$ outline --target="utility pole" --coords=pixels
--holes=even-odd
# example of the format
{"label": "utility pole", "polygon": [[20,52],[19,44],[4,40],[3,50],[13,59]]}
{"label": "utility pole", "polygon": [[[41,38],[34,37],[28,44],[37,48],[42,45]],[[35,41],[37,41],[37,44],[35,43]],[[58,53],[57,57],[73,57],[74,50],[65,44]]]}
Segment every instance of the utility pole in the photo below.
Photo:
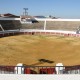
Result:
{"label": "utility pole", "polygon": [[24,10],[24,15],[27,16],[28,16],[28,8],[23,8]]}

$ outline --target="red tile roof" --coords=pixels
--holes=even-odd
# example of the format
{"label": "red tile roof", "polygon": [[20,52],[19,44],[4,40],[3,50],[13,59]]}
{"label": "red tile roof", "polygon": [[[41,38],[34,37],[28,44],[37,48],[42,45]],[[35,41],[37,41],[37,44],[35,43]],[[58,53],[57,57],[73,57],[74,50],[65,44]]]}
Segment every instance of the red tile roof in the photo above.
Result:
{"label": "red tile roof", "polygon": [[1,17],[8,17],[17,18],[21,16],[17,16],[10,13],[5,13],[7,14],[1,14]]}

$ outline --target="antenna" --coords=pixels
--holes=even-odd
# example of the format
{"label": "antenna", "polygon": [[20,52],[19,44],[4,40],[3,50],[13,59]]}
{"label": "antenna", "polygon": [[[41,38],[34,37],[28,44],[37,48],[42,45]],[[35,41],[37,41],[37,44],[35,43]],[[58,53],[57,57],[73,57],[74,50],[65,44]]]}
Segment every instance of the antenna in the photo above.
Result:
{"label": "antenna", "polygon": [[27,16],[28,16],[28,8],[23,8],[24,10],[24,15]]}

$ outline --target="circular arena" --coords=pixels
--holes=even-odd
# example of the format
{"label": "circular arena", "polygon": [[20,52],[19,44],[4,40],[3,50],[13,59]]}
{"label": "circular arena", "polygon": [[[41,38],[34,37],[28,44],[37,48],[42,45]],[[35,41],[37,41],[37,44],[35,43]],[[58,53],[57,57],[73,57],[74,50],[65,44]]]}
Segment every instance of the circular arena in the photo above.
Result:
{"label": "circular arena", "polygon": [[[28,66],[55,66],[57,62],[58,63],[63,63],[65,67],[66,66],[79,66],[80,62],[80,44],[80,36],[79,32],[77,33],[78,28],[80,23],[80,20],[63,20],[63,18],[60,22],[60,20],[51,20],[39,19],[39,20],[37,19],[38,22],[29,24],[21,24],[21,21],[18,19],[11,19],[5,20],[7,19],[2,20],[1,18],[0,23],[1,24],[0,28],[1,32],[0,30],[0,56],[1,56],[0,60],[0,64],[4,65],[13,66],[17,64],[18,63],[23,63]],[[60,29],[59,27],[60,25]],[[52,26],[54,27],[51,27]]]}
{"label": "circular arena", "polygon": [[[80,37],[79,31],[78,34],[76,32],[79,26],[80,23],[80,20],[79,19],[36,19],[37,20],[37,22],[30,23],[30,24],[26,23],[25,24],[21,22],[20,18],[0,18],[0,23],[1,25],[0,25],[0,29],[1,31],[0,31],[0,37],[2,38],[0,40],[1,40],[1,45],[4,45],[5,46],[6,45],[8,47],[8,45],[11,45],[12,44],[12,46],[9,47],[14,47],[11,50],[10,49],[8,50],[8,48],[7,48],[8,52],[6,52],[6,54],[8,53],[8,54],[15,54],[16,53],[17,55],[14,56],[19,58],[18,54],[20,54],[21,57],[24,54],[25,51],[26,55],[23,56],[26,57],[26,59],[25,58],[23,63],[25,63],[27,65],[29,64],[30,65],[30,64],[33,64],[36,63],[37,61],[34,62],[32,63],[32,62],[29,62],[27,63],[28,60],[26,61],[27,58],[30,60],[33,56],[35,56],[35,53],[36,55],[43,54],[45,55],[45,58],[48,58],[46,57],[48,55],[51,53],[51,55],[49,58],[52,56],[52,61],[55,61],[53,64],[47,64],[47,65],[55,65],[56,63],[58,63],[58,62],[63,62],[65,65],[79,65],[79,61],[77,60],[77,56],[74,56],[73,59],[70,59],[71,58],[71,56],[69,56],[70,55],[72,54],[72,57],[73,55],[79,54],[79,44],[78,43],[79,43],[79,37]],[[14,65],[17,64],[19,62],[19,60],[22,61],[20,60],[21,58],[18,60],[18,62],[16,63],[17,59],[15,61],[14,58],[13,58],[12,62],[10,62],[8,61],[8,62],[5,62],[6,65]],[[34,43],[34,41],[36,41],[35,43],[37,44],[36,46],[34,44],[32,48],[30,47],[30,48],[26,46],[30,46],[31,45],[32,46],[31,42],[30,45],[26,44],[27,39],[24,39],[29,37],[30,39],[29,39],[30,41],[27,42],[28,43],[31,41]],[[19,45],[20,45],[20,47],[24,47],[24,49],[21,52],[20,51],[17,53],[15,52]],[[57,58],[59,53],[61,53],[60,56],[62,56],[60,58],[62,57],[62,60],[58,58]],[[26,57],[27,56],[27,54],[32,54],[32,57],[30,58],[30,57],[28,58],[28,57]],[[1,51],[1,53],[4,52],[5,50],[3,50],[4,49],[4,47],[3,48],[2,47],[0,51]],[[63,55],[65,56],[65,55],[68,55],[69,56],[69,58],[67,56],[65,57],[66,59],[64,59]],[[56,58],[58,61],[55,61],[55,59],[54,58],[56,57]],[[57,49],[59,48],[60,50],[59,52]],[[74,63],[72,63],[72,60],[74,60]],[[17,46],[17,48],[14,50],[15,47]],[[9,50],[14,52],[12,52],[10,53]],[[61,44],[63,44],[61,49]],[[39,58],[34,58],[38,60]],[[37,40],[37,38],[40,40],[40,41]],[[30,51],[34,51],[34,53],[33,52],[30,52]],[[55,54],[58,54],[54,57]],[[39,42],[38,44],[37,44],[37,41]],[[39,45],[39,43],[41,43],[41,45]],[[13,45],[12,43],[14,43],[14,46]],[[30,50],[29,52],[26,51]],[[43,55],[42,56],[41,58],[43,58]],[[76,57],[76,60],[75,59],[74,57]],[[71,60],[71,63],[69,63],[70,61]],[[26,45],[23,45],[23,44],[26,44]],[[41,65],[44,65],[44,64],[41,64]],[[65,60],[64,62],[63,59]],[[51,26],[53,26],[52,28]],[[78,27],[76,27],[77,25]],[[59,40],[57,38],[59,38]],[[33,38],[34,40],[32,40]],[[8,42],[6,42],[8,40]],[[22,40],[21,42],[20,40]],[[9,44],[7,44],[9,42]],[[49,43],[51,44],[49,45]],[[73,44],[75,44],[74,46]],[[42,46],[42,48],[40,46]],[[71,46],[70,48],[69,46]],[[66,48],[64,49],[64,47]],[[25,48],[27,48],[27,50]],[[49,48],[50,50],[48,50]],[[2,61],[4,61],[3,59]],[[13,64],[12,62],[14,62]],[[47,46],[44,46],[47,45]],[[38,65],[38,64],[35,64]],[[28,34],[26,35],[26,34]],[[8,38],[10,38],[8,39]],[[9,40],[9,39],[11,39]],[[18,39],[20,39],[18,40]],[[50,40],[50,39],[52,39]],[[4,41],[4,40],[6,40]],[[13,41],[11,42],[11,41]],[[40,41],[42,41],[40,42]],[[56,41],[58,41],[56,42]],[[4,44],[4,43],[6,43]],[[22,45],[21,44],[22,43]],[[69,43],[71,43],[69,44]],[[72,44],[72,43],[74,43]],[[44,44],[46,44],[44,45]],[[56,47],[56,46],[58,46]],[[39,51],[39,50],[41,50]],[[74,53],[74,52],[76,52]],[[54,53],[56,53],[54,54]],[[70,54],[68,55],[68,54]],[[66,63],[65,62],[66,61]],[[2,64],[2,62],[1,63]],[[16,41],[17,40],[17,41]],[[18,42],[19,42],[19,43]],[[56,44],[55,44],[56,43]],[[7,45],[6,44],[7,44]],[[18,45],[18,46],[17,45]],[[55,46],[54,46],[55,45]],[[24,47],[25,46],[25,47]],[[39,47],[38,46],[39,46]],[[5,48],[6,49],[6,48]],[[29,48],[29,49],[28,49]],[[30,49],[31,48],[31,49]],[[74,51],[75,50],[75,51]],[[77,52],[78,51],[78,52]],[[33,54],[34,54],[34,55]],[[29,55],[28,55],[29,56]],[[9,56],[10,57],[10,56]],[[12,58],[12,57],[11,58]],[[6,59],[6,58],[5,58]],[[30,58],[30,59],[29,58]],[[77,61],[76,60],[77,60]],[[39,64],[40,65],[40,64]]]}

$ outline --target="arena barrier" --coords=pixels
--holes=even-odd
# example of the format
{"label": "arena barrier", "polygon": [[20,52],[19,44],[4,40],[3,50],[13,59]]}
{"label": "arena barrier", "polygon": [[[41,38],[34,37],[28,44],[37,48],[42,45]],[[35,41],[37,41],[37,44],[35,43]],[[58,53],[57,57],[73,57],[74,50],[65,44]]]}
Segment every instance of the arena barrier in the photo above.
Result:
{"label": "arena barrier", "polygon": [[80,65],[76,65],[78,66],[0,66],[0,74],[80,74]]}
{"label": "arena barrier", "polygon": [[24,29],[20,29],[22,30],[7,30],[2,32],[1,30],[0,33],[0,37],[4,37],[11,36],[24,34],[24,35],[28,34],[29,35],[52,35],[59,36],[72,37],[80,37],[80,34],[76,34],[76,32],[72,31],[68,31],[54,30],[38,30],[26,29],[28,30]]}
{"label": "arena barrier", "polygon": [[[72,80],[70,79],[75,80],[77,80],[75,79],[80,80],[80,65],[72,66],[63,66],[63,64],[61,63],[57,63],[56,66],[28,66],[21,64],[23,63],[19,63],[15,66],[0,66],[0,80],[17,80],[15,79],[20,80]],[[62,66],[59,66],[60,65]]]}

